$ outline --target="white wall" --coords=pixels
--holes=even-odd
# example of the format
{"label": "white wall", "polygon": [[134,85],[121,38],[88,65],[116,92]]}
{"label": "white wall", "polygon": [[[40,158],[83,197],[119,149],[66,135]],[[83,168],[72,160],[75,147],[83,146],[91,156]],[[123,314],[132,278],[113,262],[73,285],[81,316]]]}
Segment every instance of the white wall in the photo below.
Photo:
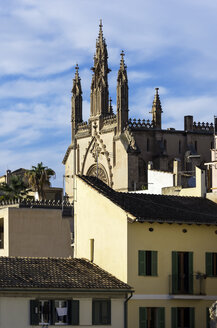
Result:
{"label": "white wall", "polygon": [[[0,296],[0,328],[23,328],[38,327],[36,326],[30,326],[30,300],[36,297],[12,297]],[[75,297],[80,301],[80,322],[79,326],[73,326],[73,328],[77,327],[77,328],[81,327],[86,328],[90,326],[100,328],[124,328],[124,298],[120,299],[111,299],[111,325],[102,325],[92,326],[92,298],[79,298]],[[61,299],[59,294],[56,299]],[[46,299],[45,294],[42,298]],[[51,327],[58,327],[56,326],[48,326]],[[72,326],[66,326],[71,328]]]}
{"label": "white wall", "polygon": [[162,190],[160,190],[164,187],[170,187],[174,185],[173,174],[173,173],[161,171],[153,170],[148,169],[148,189],[146,190],[141,190],[137,191],[138,193],[151,194],[162,194]]}

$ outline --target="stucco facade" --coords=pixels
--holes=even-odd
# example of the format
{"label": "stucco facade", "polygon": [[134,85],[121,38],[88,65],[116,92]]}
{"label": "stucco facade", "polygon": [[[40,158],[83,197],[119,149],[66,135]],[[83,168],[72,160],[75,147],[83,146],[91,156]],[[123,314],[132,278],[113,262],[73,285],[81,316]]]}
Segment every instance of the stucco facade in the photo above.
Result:
{"label": "stucco facade", "polygon": [[2,233],[3,242],[0,249],[0,256],[22,256],[47,257],[51,256],[60,257],[68,257],[73,255],[71,244],[71,235],[72,217],[63,217],[61,208],[59,209],[45,208],[20,208],[18,204],[14,206],[0,207],[0,214],[1,224],[3,224],[3,235]]}
{"label": "stucco facade", "polygon": [[[111,294],[109,299],[111,299],[111,325],[92,325],[92,300],[95,298],[99,299],[99,297],[103,299],[109,298],[103,294],[103,298],[97,293],[93,295],[91,294],[84,296],[71,294],[67,293],[68,294],[52,293],[53,294],[45,293],[41,294],[38,291],[37,296],[38,299],[50,299],[57,300],[62,299],[68,299],[73,296],[73,300],[78,300],[80,305],[79,310],[79,325],[67,325],[67,327],[82,327],[86,328],[91,326],[92,327],[106,328],[107,327],[117,328],[124,327],[124,296],[119,298],[116,296]],[[7,293],[0,293],[0,326],[3,328],[10,328],[14,327],[19,328],[24,328],[37,327],[30,325],[30,301],[35,299],[35,294],[28,294],[27,296],[25,292],[21,293],[18,292],[11,295]],[[56,327],[56,325],[49,325],[49,327]],[[41,327],[39,324],[38,327]]]}
{"label": "stucco facade", "polygon": [[[216,241],[217,235],[216,225],[194,224],[161,223],[135,222],[132,214],[128,213],[102,194],[87,184],[78,177],[76,182],[75,223],[75,257],[85,257],[90,259],[91,253],[90,240],[94,240],[94,262],[110,272],[123,281],[130,284],[135,290],[135,294],[129,302],[128,314],[129,328],[139,328],[139,307],[149,308],[154,307],[165,309],[165,328],[172,328],[171,317],[172,308],[194,308],[194,327],[201,328],[206,327],[207,309],[217,298],[217,277],[206,277],[206,253],[217,253]],[[177,293],[170,289],[173,272],[172,256],[173,252],[185,254],[192,254],[192,278],[193,288],[191,292]],[[153,276],[144,276],[138,274],[138,254],[140,250],[157,252],[157,274]]]}

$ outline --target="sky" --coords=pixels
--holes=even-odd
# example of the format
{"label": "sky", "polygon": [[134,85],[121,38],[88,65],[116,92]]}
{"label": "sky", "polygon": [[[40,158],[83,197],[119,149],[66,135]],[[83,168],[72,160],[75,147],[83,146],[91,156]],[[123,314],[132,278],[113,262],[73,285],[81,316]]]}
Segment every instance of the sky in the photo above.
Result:
{"label": "sky", "polygon": [[159,92],[163,110],[163,128],[173,127],[177,129],[184,129],[184,115],[193,115],[195,121],[213,122],[213,116],[217,114],[217,44],[216,40],[217,30],[217,0],[112,0],[108,1],[96,0],[0,0],[0,163],[0,177],[7,169],[14,170],[22,167],[28,169],[40,162],[56,171],[56,179],[51,181],[53,186],[62,186],[64,168],[62,161],[71,140],[70,118],[71,114],[71,92],[76,63],[78,63],[83,93],[83,118],[88,121],[90,109],[90,96],[91,70],[99,26],[99,19],[103,20],[103,32],[108,46],[109,66],[112,71],[109,75],[109,91],[112,98],[114,111],[116,107],[116,82],[120,59],[120,52],[124,49],[129,81],[129,114],[130,118],[151,119],[151,110],[155,87],[159,87]]}

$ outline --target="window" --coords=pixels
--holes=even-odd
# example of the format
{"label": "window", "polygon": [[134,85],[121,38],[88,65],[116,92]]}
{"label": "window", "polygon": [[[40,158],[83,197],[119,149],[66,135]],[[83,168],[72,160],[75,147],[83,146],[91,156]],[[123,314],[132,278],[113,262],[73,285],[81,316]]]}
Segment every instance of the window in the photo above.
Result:
{"label": "window", "polygon": [[140,276],[157,276],[157,251],[149,251],[139,250],[138,255],[138,260],[139,264],[138,271]]}
{"label": "window", "polygon": [[172,254],[172,294],[192,294],[193,292],[193,252],[179,252],[173,251]]}
{"label": "window", "polygon": [[194,144],[195,148],[195,151],[197,151],[197,142],[196,140]]}
{"label": "window", "polygon": [[111,324],[111,301],[109,300],[93,300],[92,305],[92,324],[95,325],[104,325]]}
{"label": "window", "polygon": [[210,277],[215,276],[217,276],[217,253],[215,253],[207,252],[206,255],[206,275]]}
{"label": "window", "polygon": [[164,151],[167,151],[167,140],[164,139],[164,143],[163,141],[164,145]]}
{"label": "window", "polygon": [[4,218],[0,218],[0,249],[3,248],[4,248]]}
{"label": "window", "polygon": [[164,308],[146,307],[140,307],[139,310],[139,328],[164,328],[165,326],[165,310]]}
{"label": "window", "polygon": [[179,141],[179,155],[181,153],[182,149],[181,150],[182,146],[181,148],[182,144],[181,146],[181,141]]}
{"label": "window", "polygon": [[173,311],[171,312],[172,318],[172,328],[193,328],[195,327],[194,322],[194,316],[195,318],[194,312],[194,308],[180,307],[176,308],[172,308],[171,310]]}
{"label": "window", "polygon": [[30,325],[41,325],[45,324],[54,325],[79,325],[79,301],[75,300],[30,300]]}
{"label": "window", "polygon": [[148,137],[147,139],[147,152],[151,151],[150,150],[150,142]]}

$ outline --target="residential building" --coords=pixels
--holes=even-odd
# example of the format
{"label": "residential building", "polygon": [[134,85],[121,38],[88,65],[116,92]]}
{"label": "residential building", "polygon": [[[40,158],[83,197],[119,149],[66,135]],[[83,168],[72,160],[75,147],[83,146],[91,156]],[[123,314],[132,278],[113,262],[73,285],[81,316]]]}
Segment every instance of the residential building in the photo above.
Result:
{"label": "residential building", "polygon": [[217,299],[217,205],[206,198],[194,197],[184,197],[117,192],[112,189],[97,178],[85,176],[78,176],[76,182],[75,205],[75,257],[83,257],[91,259],[98,265],[107,270],[126,283],[134,287],[135,293],[129,302],[128,315],[129,328],[209,328],[207,308]]}
{"label": "residential building", "polygon": [[22,201],[16,201],[0,202],[0,256],[11,256],[44,257],[66,257],[73,256],[73,249],[71,245],[73,237],[73,229],[72,206],[53,201],[37,202],[24,200]]}
{"label": "residential building", "polygon": [[[96,176],[113,188],[120,191],[138,190],[147,185],[147,168],[149,160],[153,162],[153,169],[172,172],[174,159],[179,159],[181,171],[194,171],[195,165],[210,161],[210,150],[213,146],[213,137],[214,129],[212,123],[194,122],[193,116],[189,115],[184,117],[184,130],[177,130],[173,127],[162,128],[163,113],[158,88],[156,88],[151,112],[152,116],[148,119],[129,119],[128,86],[127,68],[124,59],[124,52],[121,53],[120,65],[117,75],[117,86],[116,115],[113,111],[112,103],[109,97],[108,75],[110,71],[108,64],[108,54],[106,42],[102,30],[102,23],[100,23],[99,34],[96,44],[96,51],[94,57],[93,72],[91,85],[90,104],[90,116],[87,122],[83,121],[82,104],[82,90],[81,81],[77,65],[72,90],[71,123],[72,135],[70,143],[63,160],[65,167],[65,187],[68,197],[73,197],[73,182],[72,175],[78,174],[92,176]],[[166,115],[166,107],[163,114]],[[146,113],[150,112],[148,108]]]}
{"label": "residential building", "polygon": [[79,327],[101,327],[124,328],[126,303],[133,292],[132,288],[96,265],[84,259],[60,258],[37,258],[15,257],[0,257],[0,326],[3,328],[29,328],[33,326],[42,327],[54,327],[58,326]]}

